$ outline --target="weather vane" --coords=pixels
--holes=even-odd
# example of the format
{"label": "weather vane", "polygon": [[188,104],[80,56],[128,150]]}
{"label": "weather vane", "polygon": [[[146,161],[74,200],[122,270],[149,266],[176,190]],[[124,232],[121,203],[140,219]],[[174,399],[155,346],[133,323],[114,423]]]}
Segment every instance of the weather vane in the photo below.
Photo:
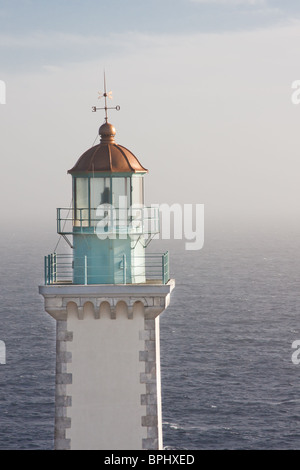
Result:
{"label": "weather vane", "polygon": [[115,107],[108,107],[107,104],[107,99],[113,99],[112,96],[112,91],[107,92],[106,89],[106,80],[105,71],[104,73],[104,93],[100,92],[98,92],[99,96],[98,95],[98,99],[105,98],[105,105],[103,108],[99,108],[95,106],[93,108],[92,106],[92,111],[95,112],[100,109],[105,110],[105,118],[106,124],[108,121],[108,109],[114,109],[118,111],[120,110],[120,106],[118,105]]}

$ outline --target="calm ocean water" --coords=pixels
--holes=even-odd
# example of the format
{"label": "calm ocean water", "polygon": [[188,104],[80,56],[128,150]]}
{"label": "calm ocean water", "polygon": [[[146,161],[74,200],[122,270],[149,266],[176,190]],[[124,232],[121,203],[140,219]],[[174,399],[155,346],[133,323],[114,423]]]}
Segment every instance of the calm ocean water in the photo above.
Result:
{"label": "calm ocean water", "polygon": [[[167,449],[300,449],[300,367],[292,363],[292,341],[300,339],[299,300],[300,232],[292,229],[283,234],[265,231],[237,233],[229,230],[225,234],[216,231],[206,238],[204,249],[197,252],[186,252],[180,242],[154,242],[170,248],[172,277],[177,281],[170,307],[161,315],[161,354],[164,444]],[[44,312],[42,299],[36,287],[43,281],[43,255],[52,251],[57,240],[52,233],[41,238],[14,233],[2,239],[0,250],[0,339],[6,343],[7,363],[0,366],[0,449],[53,449],[55,356],[55,322]]]}

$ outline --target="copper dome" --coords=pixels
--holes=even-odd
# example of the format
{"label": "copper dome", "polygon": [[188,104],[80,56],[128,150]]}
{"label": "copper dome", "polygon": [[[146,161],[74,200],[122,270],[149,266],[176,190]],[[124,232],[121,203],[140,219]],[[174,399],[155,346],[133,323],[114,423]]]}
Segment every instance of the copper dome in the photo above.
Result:
{"label": "copper dome", "polygon": [[74,167],[67,172],[71,174],[81,172],[101,172],[124,173],[148,172],[148,170],[143,167],[133,153],[126,148],[115,143],[114,136],[116,132],[114,127],[110,123],[105,123],[100,127],[99,132],[101,139],[100,144],[94,146],[86,151],[78,160]]}

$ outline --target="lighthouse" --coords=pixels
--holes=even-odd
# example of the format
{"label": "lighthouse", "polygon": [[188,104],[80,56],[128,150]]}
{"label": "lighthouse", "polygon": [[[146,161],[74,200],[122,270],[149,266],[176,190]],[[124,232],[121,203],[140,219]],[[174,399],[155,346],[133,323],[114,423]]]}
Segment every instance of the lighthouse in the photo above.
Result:
{"label": "lighthouse", "polygon": [[105,104],[105,119],[99,130],[100,142],[83,153],[68,172],[71,179],[72,205],[68,208],[57,208],[57,232],[66,242],[66,253],[53,253],[45,256],[44,265],[45,280],[38,290],[44,298],[46,312],[56,320],[56,368],[54,445],[56,450],[132,450],[149,449],[158,450],[163,448],[160,362],[159,317],[168,306],[175,283],[169,276],[169,253],[149,253],[148,247],[153,237],[159,233],[159,213],[156,207],[144,207],[144,179],[148,171],[131,151],[116,142],[116,129],[108,120],[107,98],[106,85],[104,91]]}

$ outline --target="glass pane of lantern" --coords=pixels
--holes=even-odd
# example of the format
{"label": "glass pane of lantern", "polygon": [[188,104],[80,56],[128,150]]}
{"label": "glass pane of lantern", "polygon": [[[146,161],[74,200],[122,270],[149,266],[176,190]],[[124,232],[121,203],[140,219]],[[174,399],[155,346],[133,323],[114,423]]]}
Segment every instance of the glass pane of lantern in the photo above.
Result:
{"label": "glass pane of lantern", "polygon": [[136,176],[135,178],[133,175],[132,180],[132,205],[139,204],[143,205],[144,201],[143,200],[143,178],[141,177]]}
{"label": "glass pane of lantern", "polygon": [[126,195],[125,188],[125,178],[118,177],[114,177],[112,180],[112,188],[113,200],[112,202],[115,209],[118,209],[121,205],[122,207],[122,203],[119,198]]}
{"label": "glass pane of lantern", "polygon": [[138,231],[142,230],[142,226],[144,217],[143,202],[143,178],[138,176],[132,176],[132,209],[131,214],[133,227]]}
{"label": "glass pane of lantern", "polygon": [[101,178],[91,178],[90,183],[90,187],[91,195],[90,193],[91,215],[91,224],[94,225],[99,221],[99,217],[96,217],[96,211],[99,205],[106,204],[111,204],[110,197],[110,178],[105,178],[99,177]]}
{"label": "glass pane of lantern", "polygon": [[76,212],[75,217],[76,221],[76,225],[83,226],[88,226],[88,178],[76,178],[75,183],[76,206]]}
{"label": "glass pane of lantern", "polygon": [[112,203],[116,211],[116,216],[119,226],[127,226],[127,210],[130,204],[130,191],[129,193],[130,185],[128,181],[130,179],[126,177],[113,177],[112,180],[112,191],[113,199]]}

